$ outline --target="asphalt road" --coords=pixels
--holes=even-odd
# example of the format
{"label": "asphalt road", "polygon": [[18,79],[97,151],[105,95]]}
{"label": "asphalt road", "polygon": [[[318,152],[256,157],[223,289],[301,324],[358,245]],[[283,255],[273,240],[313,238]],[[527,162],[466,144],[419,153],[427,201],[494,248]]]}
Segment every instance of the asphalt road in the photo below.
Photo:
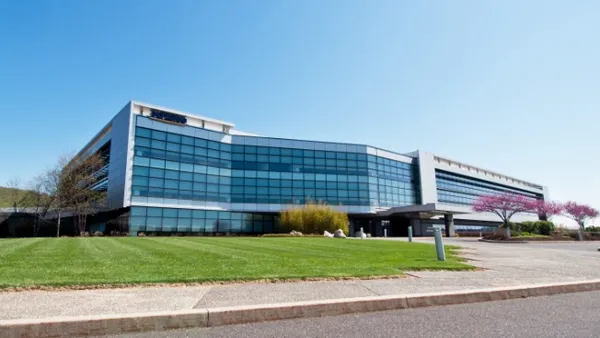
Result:
{"label": "asphalt road", "polygon": [[332,338],[366,337],[373,338],[405,337],[452,338],[481,337],[492,338],[496,337],[509,338],[513,337],[534,338],[570,337],[579,338],[587,337],[596,338],[600,336],[600,292],[587,292],[524,299],[428,308],[328,317],[291,320],[211,328],[180,330],[110,336],[103,337],[118,338],[168,338],[207,337],[211,338],[224,337],[264,338],[271,337],[309,337]]}

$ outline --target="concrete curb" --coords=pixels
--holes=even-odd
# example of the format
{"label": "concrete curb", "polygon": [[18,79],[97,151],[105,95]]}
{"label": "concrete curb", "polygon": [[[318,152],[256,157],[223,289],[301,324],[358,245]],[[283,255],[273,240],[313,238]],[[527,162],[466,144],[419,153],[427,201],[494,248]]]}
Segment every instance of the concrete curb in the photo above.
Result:
{"label": "concrete curb", "polygon": [[57,317],[41,319],[0,320],[0,337],[7,338],[44,337],[48,338],[116,334],[129,332],[152,331],[196,327],[208,327],[285,319],[331,316],[344,314],[461,304],[511,299],[600,290],[600,280],[589,280],[591,281],[548,284],[543,284],[437,293],[366,297],[302,302],[216,308],[162,312],[113,315],[100,315],[80,317]]}
{"label": "concrete curb", "polygon": [[487,243],[493,243],[512,244],[524,244],[529,243],[531,242],[525,241],[518,241],[500,240],[494,240],[480,239],[477,241]]}

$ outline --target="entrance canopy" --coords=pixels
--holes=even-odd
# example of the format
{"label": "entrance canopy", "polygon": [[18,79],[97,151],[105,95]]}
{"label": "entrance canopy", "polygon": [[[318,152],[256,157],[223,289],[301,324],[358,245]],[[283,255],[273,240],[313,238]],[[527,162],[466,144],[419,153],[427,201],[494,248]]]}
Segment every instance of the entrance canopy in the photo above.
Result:
{"label": "entrance canopy", "polygon": [[434,203],[428,203],[430,204],[401,206],[391,208],[377,212],[378,216],[386,217],[393,216],[402,216],[412,218],[417,218],[421,219],[426,218],[431,218],[437,216],[460,214],[466,214],[471,213],[470,208],[466,207],[442,204]]}

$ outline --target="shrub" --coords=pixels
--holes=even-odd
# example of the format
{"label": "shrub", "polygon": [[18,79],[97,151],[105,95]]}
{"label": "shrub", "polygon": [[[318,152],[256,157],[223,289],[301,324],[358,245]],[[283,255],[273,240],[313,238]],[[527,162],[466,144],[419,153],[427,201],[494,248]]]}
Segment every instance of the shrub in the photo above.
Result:
{"label": "shrub", "polygon": [[539,233],[539,229],[537,223],[538,222],[528,221],[524,221],[526,222],[521,222],[519,225],[521,232],[531,233],[534,234]]}
{"label": "shrub", "polygon": [[312,201],[308,201],[305,205],[285,210],[281,212],[280,221],[280,227],[283,232],[289,232],[293,230],[301,232],[305,234],[320,234],[327,230],[332,233],[338,229],[343,230],[345,234],[348,234],[348,218],[346,213],[336,210],[332,207],[322,202],[316,203]]}
{"label": "shrub", "polygon": [[589,226],[585,228],[585,231],[593,233],[600,233],[600,226]]}
{"label": "shrub", "polygon": [[539,221],[535,222],[535,226],[536,226],[538,231],[536,232],[537,234],[549,236],[555,230],[555,226],[552,222],[548,221]]}

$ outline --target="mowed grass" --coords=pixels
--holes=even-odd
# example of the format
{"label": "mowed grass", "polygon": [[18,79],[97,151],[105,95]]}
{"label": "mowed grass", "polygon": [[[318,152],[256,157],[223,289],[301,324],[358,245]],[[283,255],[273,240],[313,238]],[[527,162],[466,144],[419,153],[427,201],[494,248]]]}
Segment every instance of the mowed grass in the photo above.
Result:
{"label": "mowed grass", "polygon": [[434,246],[428,244],[378,240],[363,240],[315,238],[173,237],[115,237],[111,238],[52,238],[8,239],[0,240],[0,288],[17,287],[154,283],[180,283],[274,279],[292,279],[358,277],[400,275],[402,271],[431,269],[460,270],[472,268],[455,255],[454,248],[446,247],[448,261],[444,262],[437,261]]}

